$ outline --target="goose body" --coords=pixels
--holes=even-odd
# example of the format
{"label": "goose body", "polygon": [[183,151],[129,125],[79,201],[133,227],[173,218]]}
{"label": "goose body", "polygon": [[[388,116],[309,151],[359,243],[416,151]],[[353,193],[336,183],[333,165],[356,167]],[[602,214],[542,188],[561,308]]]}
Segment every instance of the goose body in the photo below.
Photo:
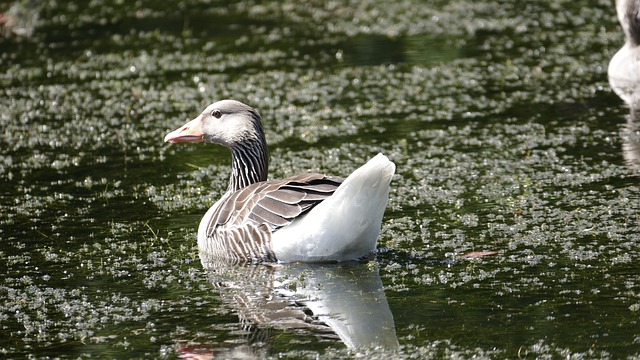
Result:
{"label": "goose body", "polygon": [[608,76],[610,85],[616,94],[629,106],[633,108],[640,108],[640,0],[616,0],[616,9],[617,15],[625,36],[625,43],[621,49],[614,55],[609,64],[608,69]]}
{"label": "goose body", "polygon": [[208,257],[247,261],[314,262],[355,260],[373,256],[375,252],[382,219],[388,200],[390,182],[396,167],[385,155],[378,154],[346,178],[311,173],[299,175],[280,180],[267,180],[268,164],[268,151],[259,114],[249,106],[234,100],[223,100],[210,105],[196,118],[165,136],[165,142],[207,142],[220,144],[232,150],[232,171],[227,191],[206,213],[200,223],[197,235],[199,250]]}

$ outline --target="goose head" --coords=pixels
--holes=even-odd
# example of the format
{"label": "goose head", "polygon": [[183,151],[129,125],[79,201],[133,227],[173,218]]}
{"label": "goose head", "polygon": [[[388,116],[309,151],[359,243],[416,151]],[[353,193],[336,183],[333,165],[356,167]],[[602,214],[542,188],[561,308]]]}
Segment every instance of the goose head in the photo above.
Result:
{"label": "goose head", "polygon": [[261,118],[257,111],[245,104],[234,100],[222,100],[209,105],[199,116],[165,136],[164,141],[172,143],[185,142],[206,142],[219,144],[227,147],[233,149],[243,145],[243,144],[255,142],[260,143],[264,143],[264,132],[262,127]]}

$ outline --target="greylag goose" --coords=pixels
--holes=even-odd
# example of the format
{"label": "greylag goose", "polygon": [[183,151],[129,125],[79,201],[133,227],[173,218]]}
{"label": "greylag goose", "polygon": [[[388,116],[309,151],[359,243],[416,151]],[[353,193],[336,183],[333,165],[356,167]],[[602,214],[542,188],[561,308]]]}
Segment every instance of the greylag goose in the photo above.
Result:
{"label": "greylag goose", "polygon": [[611,60],[608,67],[608,76],[610,85],[617,95],[629,106],[635,109],[640,107],[640,0],[616,0],[616,9],[617,15],[625,36],[625,43],[621,49],[617,52]]}
{"label": "greylag goose", "polygon": [[197,239],[200,252],[207,257],[246,261],[310,262],[345,261],[371,257],[375,252],[382,219],[388,200],[390,182],[396,167],[386,156],[379,154],[344,179],[337,177],[311,173],[295,176],[280,180],[267,180],[268,166],[268,151],[260,114],[250,106],[234,100],[223,100],[210,105],[196,118],[165,136],[164,142],[206,142],[219,144],[230,148],[232,157],[232,171],[227,191],[205,214],[199,225]]}

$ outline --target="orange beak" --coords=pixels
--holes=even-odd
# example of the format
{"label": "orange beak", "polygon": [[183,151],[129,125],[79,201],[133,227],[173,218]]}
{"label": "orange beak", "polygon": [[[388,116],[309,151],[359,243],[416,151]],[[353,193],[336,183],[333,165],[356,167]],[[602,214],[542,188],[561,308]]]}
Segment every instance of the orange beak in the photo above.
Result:
{"label": "orange beak", "polygon": [[179,142],[200,142],[204,140],[204,134],[202,131],[202,124],[201,117],[197,117],[187,123],[181,127],[167,134],[164,138],[164,142],[176,143]]}

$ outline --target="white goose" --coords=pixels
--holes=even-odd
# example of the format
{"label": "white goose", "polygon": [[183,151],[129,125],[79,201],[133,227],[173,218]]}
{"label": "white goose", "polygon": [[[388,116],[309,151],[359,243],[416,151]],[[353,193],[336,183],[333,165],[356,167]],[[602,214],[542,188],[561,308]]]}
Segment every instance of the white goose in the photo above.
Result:
{"label": "white goose", "polygon": [[208,106],[198,117],[165,136],[164,142],[207,142],[220,144],[229,148],[232,154],[232,172],[227,192],[207,211],[200,223],[197,236],[199,249],[208,257],[250,261],[308,262],[343,261],[361,259],[374,255],[383,215],[388,199],[390,181],[395,171],[395,165],[385,156],[380,153],[345,179],[313,173],[290,177],[282,180],[267,180],[268,166],[268,151],[260,115],[249,106],[234,100],[222,100]]}
{"label": "white goose", "polygon": [[609,64],[608,69],[608,76],[610,85],[617,95],[629,106],[633,109],[640,109],[640,0],[616,0],[616,10],[618,19],[624,32],[626,41],[622,48],[614,55]]}

